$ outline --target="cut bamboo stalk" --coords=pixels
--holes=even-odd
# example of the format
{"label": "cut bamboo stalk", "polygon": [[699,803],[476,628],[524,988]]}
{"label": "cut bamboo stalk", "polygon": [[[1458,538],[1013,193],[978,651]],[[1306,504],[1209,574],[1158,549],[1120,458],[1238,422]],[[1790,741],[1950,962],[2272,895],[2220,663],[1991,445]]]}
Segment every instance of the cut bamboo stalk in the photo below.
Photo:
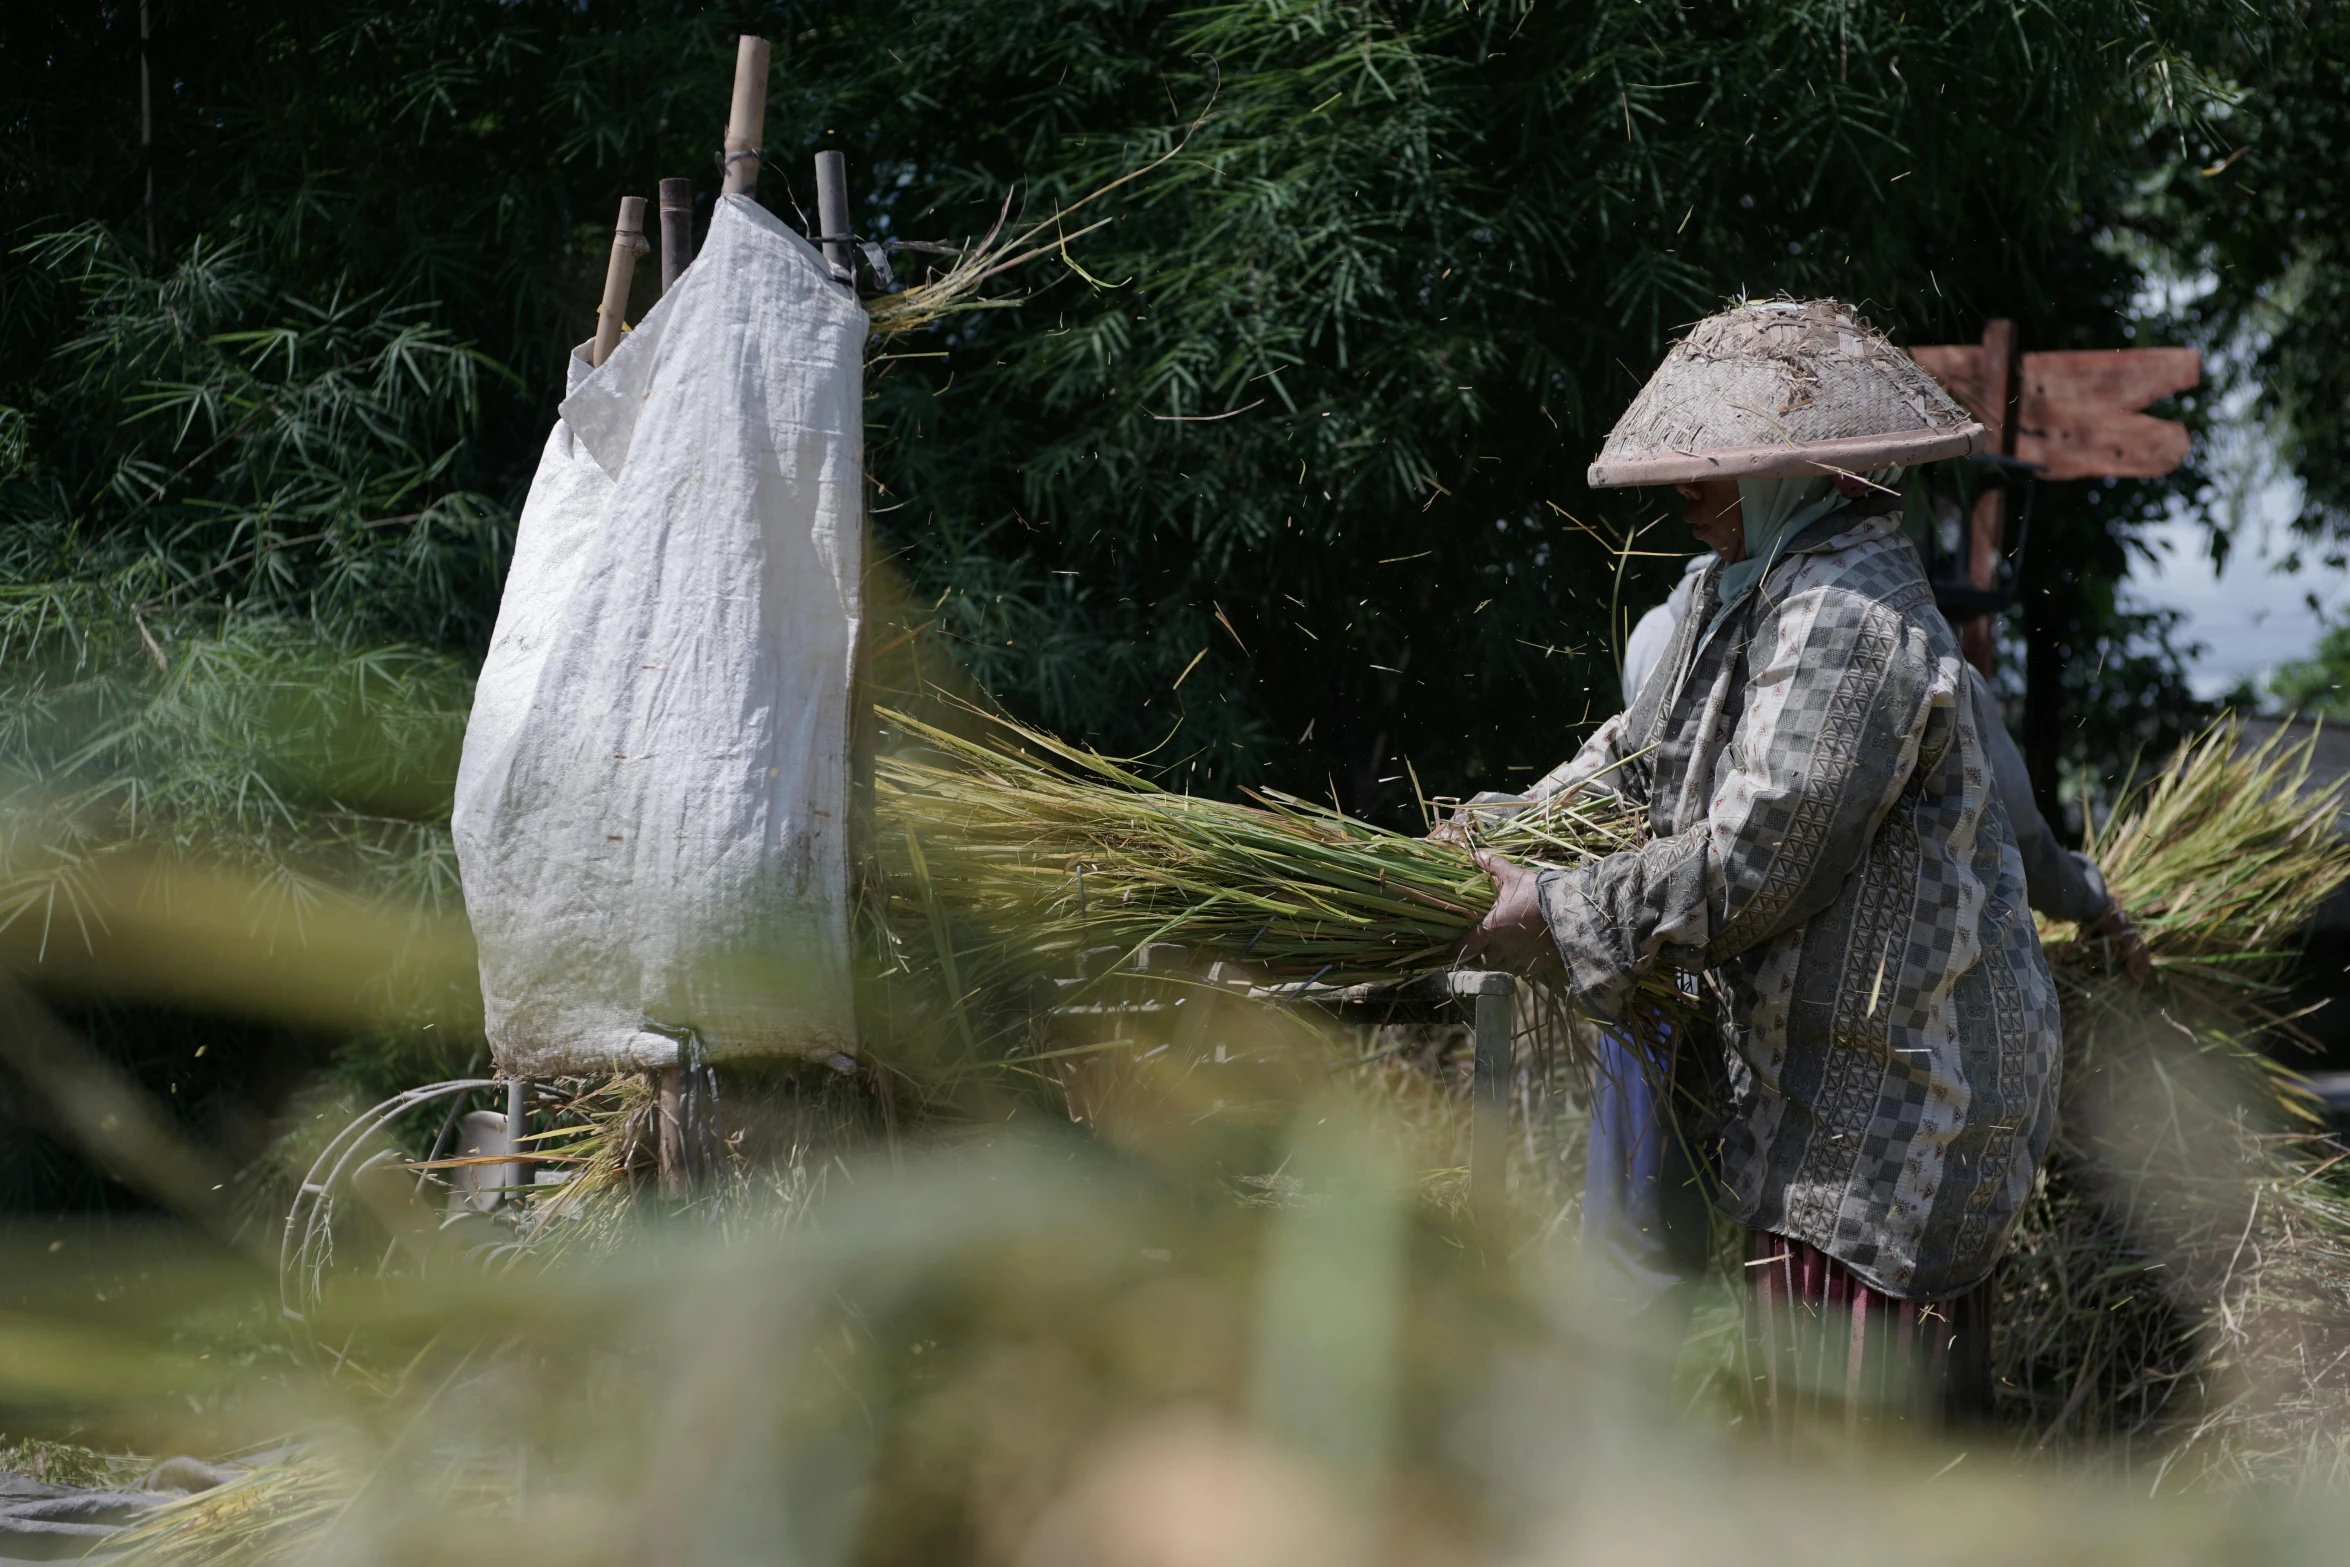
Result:
{"label": "cut bamboo stalk", "polygon": [[591,364],[598,367],[607,360],[620,341],[636,258],[649,249],[643,233],[644,199],[640,197],[622,197],[591,356]]}
{"label": "cut bamboo stalk", "polygon": [[771,50],[768,40],[743,34],[740,38],[730,117],[724,145],[724,170],[723,195],[752,194],[757,185],[762,157],[764,112]]}
{"label": "cut bamboo stalk", "polygon": [[815,179],[817,191],[820,235],[824,255],[836,280],[854,286],[853,253],[847,189],[845,155],[838,151],[822,151],[815,155]]}
{"label": "cut bamboo stalk", "polygon": [[661,289],[665,296],[692,259],[692,187],[690,179],[668,178],[659,182],[659,217],[661,241]]}

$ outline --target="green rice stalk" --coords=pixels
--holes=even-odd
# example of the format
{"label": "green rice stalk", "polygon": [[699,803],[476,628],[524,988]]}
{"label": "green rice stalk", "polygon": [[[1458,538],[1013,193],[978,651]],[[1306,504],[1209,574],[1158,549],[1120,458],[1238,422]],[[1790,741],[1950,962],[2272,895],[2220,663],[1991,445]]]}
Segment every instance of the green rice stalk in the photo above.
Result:
{"label": "green rice stalk", "polygon": [[[931,753],[886,756],[876,764],[876,835],[885,889],[913,927],[929,925],[935,899],[951,907],[970,930],[960,985],[1070,969],[1086,951],[1112,947],[1131,957],[1149,942],[1178,942],[1204,957],[1235,961],[1270,979],[1343,983],[1396,979],[1449,967],[1454,950],[1492,905],[1491,885],[1464,845],[1407,836],[1273,790],[1244,805],[1166,791],[1115,761],[1000,719],[1008,746],[966,740],[897,712],[884,718]],[[1478,831],[1482,844],[1519,860],[1573,867],[1640,842],[1642,818],[1609,800],[1555,799]]]}

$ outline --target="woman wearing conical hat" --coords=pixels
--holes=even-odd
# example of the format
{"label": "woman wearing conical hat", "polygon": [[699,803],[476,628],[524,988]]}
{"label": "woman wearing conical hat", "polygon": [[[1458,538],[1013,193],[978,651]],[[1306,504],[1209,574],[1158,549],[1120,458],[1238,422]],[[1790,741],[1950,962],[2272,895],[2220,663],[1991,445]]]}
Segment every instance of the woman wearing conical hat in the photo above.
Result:
{"label": "woman wearing conical hat", "polygon": [[[1648,843],[1573,870],[1538,870],[1484,855],[1498,902],[1469,945],[1497,963],[1528,964],[1554,948],[1582,1005],[1599,1019],[1621,1019],[1637,981],[1660,964],[1709,979],[1720,1050],[1683,1048],[1677,1072],[1705,1083],[1701,1136],[1722,1207],[1753,1235],[1748,1256],[1766,1397],[1802,1364],[1857,1402],[1917,1369],[1880,1348],[1914,1348],[1939,1376],[1980,1355],[1982,1286],[2025,1203],[2052,1132],[2059,1060],[2059,1003],[2027,909],[2022,865],[1992,778],[1959,650],[1900,522],[1890,470],[1973,451],[1983,433],[1915,363],[1834,303],[1743,305],[1702,322],[1670,352],[1590,467],[1593,486],[1677,485],[1692,527],[1717,555],[1692,585],[1691,607],[1635,700],[1532,792],[1605,787],[1648,810]],[[1835,1346],[1800,1339],[1834,1321]]]}

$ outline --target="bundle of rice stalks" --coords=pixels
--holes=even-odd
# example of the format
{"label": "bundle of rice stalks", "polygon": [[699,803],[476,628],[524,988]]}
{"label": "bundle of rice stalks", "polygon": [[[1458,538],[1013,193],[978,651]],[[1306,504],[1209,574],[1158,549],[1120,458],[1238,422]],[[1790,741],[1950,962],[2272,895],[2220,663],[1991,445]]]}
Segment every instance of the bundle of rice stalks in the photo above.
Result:
{"label": "bundle of rice stalks", "polygon": [[[1405,977],[1446,967],[1458,943],[1492,905],[1491,885],[1463,845],[1397,834],[1294,796],[1267,790],[1246,805],[1168,792],[1108,758],[999,719],[1009,745],[978,744],[892,711],[887,722],[932,753],[884,757],[876,768],[875,847],[899,926],[925,927],[960,989],[984,979],[1072,968],[1087,951],[1113,947],[1131,957],[1151,942],[1171,942],[1283,979],[1344,983]],[[1570,867],[1639,842],[1643,820],[1609,801],[1559,798],[1482,829],[1482,843],[1515,859]]]}
{"label": "bundle of rice stalks", "polygon": [[[2130,792],[2101,825],[2093,823],[2085,847],[2105,876],[2109,889],[2141,929],[2164,980],[2208,1001],[2267,1004],[2296,954],[2302,927],[2350,871],[2350,844],[2339,832],[2344,787],[2310,788],[2314,739],[2292,744],[2287,730],[2246,751],[2239,723],[2223,722],[2187,744],[2145,788]],[[2110,972],[2107,944],[2072,925],[2044,926],[2043,943],[2061,978],[2078,990]]]}

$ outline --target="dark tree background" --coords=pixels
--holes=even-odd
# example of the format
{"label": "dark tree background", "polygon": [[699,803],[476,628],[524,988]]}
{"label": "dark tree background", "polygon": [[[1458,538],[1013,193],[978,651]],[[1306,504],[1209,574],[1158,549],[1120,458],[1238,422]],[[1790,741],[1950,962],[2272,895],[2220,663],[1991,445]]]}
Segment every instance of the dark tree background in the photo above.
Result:
{"label": "dark tree background", "polygon": [[[1104,749],[1152,754],[1203,791],[1271,780],[1401,822],[1412,796],[1509,785],[1553,764],[1613,706],[1622,623],[1664,592],[1689,544],[1657,496],[1588,491],[1582,469],[1677,329],[1740,294],[1838,295],[1905,343],[1974,339],[1987,315],[2017,317],[2027,349],[2266,336],[2256,365],[2324,531],[2342,518],[2340,104],[2326,72],[2336,8],[2251,13],[2210,0],[2063,5],[1658,4],[1648,0],[1187,4],[1024,0],[694,7],[610,1],[153,0],[145,45],[137,6],[17,5],[1,17],[0,182],[12,231],[0,268],[0,751],[14,779],[87,818],[139,802],[138,830],[446,903],[446,780],[518,508],[574,343],[589,334],[615,200],[686,173],[707,213],[737,31],[776,40],[762,200],[793,217],[818,147],[849,152],[859,228],[878,237],[957,241],[985,231],[1004,198],[1035,220],[1147,164],[1152,171],[1088,211],[1116,219],[1015,279],[1020,299],[894,346],[869,381],[874,523],[924,616],[1013,711]],[[2043,490],[2006,672],[2041,782],[2105,777],[2194,718],[2166,626],[2115,601],[2137,531],[2200,476]],[[104,1035],[154,1083],[190,1069],[186,1043],[142,1013]],[[2137,319],[2150,274],[2221,280],[2178,321]],[[43,888],[18,878],[0,917],[37,917]],[[141,51],[152,74],[153,145],[141,143]]]}

